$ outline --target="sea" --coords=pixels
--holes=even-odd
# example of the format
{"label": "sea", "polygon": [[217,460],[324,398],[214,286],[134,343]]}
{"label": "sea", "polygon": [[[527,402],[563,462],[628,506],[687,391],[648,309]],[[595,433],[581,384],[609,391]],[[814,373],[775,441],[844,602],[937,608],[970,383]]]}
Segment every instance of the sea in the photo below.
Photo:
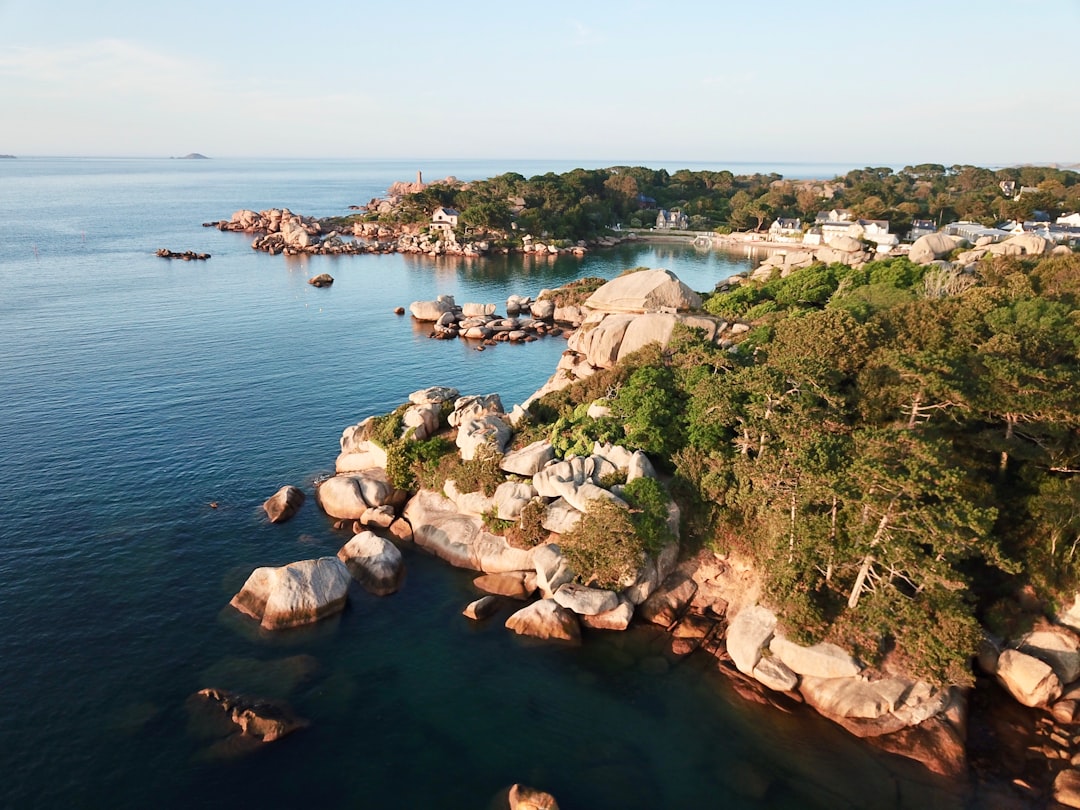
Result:
{"label": "sea", "polygon": [[[252,251],[249,237],[202,226],[244,208],[284,207],[315,217],[339,214],[382,194],[393,181],[454,176],[467,181],[514,170],[527,176],[576,167],[569,162],[21,158],[0,163],[0,805],[12,808],[488,808],[516,781],[551,792],[564,810],[610,808],[946,808],[979,806],[971,793],[895,756],[879,753],[808,710],[783,710],[744,699],[704,652],[677,659],[664,635],[644,627],[619,634],[589,633],[577,648],[522,640],[503,627],[507,611],[478,624],[460,614],[477,593],[472,575],[406,546],[406,579],[400,592],[379,599],[354,586],[344,614],[304,629],[266,633],[227,605],[254,568],[333,554],[349,539],[309,499],[291,522],[271,526],[260,504],[285,483],[312,493],[315,479],[332,472],[342,430],[369,415],[389,411],[421,387],[446,384],[466,393],[499,393],[508,409],[538,388],[553,371],[566,342],[556,337],[478,352],[465,341],[438,341],[394,308],[449,293],[460,302],[497,303],[588,275],[609,278],[635,266],[668,267],[699,291],[751,266],[753,258],[683,245],[641,243],[557,258],[287,257]],[[210,686],[288,702],[311,726],[259,749],[237,745],[193,708],[192,694]],[[775,171],[790,177],[834,176],[846,166],[718,164],[735,172]],[[208,261],[172,261],[154,256],[157,248],[210,253]],[[327,271],[336,281],[317,290],[306,279]]]}

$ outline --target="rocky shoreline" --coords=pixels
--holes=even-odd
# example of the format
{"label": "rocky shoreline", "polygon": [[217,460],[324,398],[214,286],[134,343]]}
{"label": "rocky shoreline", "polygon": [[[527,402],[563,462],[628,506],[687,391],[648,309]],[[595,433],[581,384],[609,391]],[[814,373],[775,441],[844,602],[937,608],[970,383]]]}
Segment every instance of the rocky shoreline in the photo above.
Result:
{"label": "rocky shoreline", "polygon": [[638,237],[630,232],[622,237],[602,237],[590,242],[580,241],[571,246],[561,247],[524,236],[520,247],[495,246],[491,241],[482,239],[460,242],[451,230],[430,231],[426,225],[407,225],[394,227],[372,222],[357,222],[345,228],[335,226],[332,221],[297,214],[286,208],[255,211],[244,209],[234,212],[230,219],[202,223],[203,227],[213,227],[224,232],[237,232],[255,235],[251,248],[275,255],[351,255],[399,253],[435,256],[445,255],[471,257],[517,252],[542,257],[555,257],[562,254],[583,255],[591,248],[613,246],[623,241],[633,241]]}
{"label": "rocky shoreline", "polygon": [[[230,604],[270,630],[318,621],[343,609],[353,580],[373,594],[386,595],[401,587],[406,560],[400,549],[419,549],[478,574],[473,584],[485,595],[462,608],[467,619],[479,622],[510,611],[504,626],[513,633],[564,643],[581,643],[591,632],[625,630],[634,623],[655,625],[668,633],[673,655],[708,654],[746,697],[780,706],[802,703],[882,750],[918,761],[931,772],[962,781],[1016,775],[998,796],[1003,807],[1050,801],[1080,807],[1080,630],[1080,601],[1053,623],[1033,605],[1034,628],[1012,640],[988,638],[980,654],[981,692],[911,680],[901,672],[869,667],[834,644],[800,645],[785,634],[776,615],[760,600],[761,589],[752,563],[736,556],[701,552],[689,558],[679,552],[679,507],[669,499],[666,526],[674,539],[614,584],[580,581],[560,542],[594,511],[612,503],[625,506],[625,488],[637,479],[657,477],[646,454],[597,441],[588,455],[561,455],[548,440],[515,445],[515,435],[530,419],[523,406],[506,413],[498,394],[463,396],[453,388],[435,387],[414,392],[397,412],[391,444],[378,437],[387,417],[370,417],[343,430],[334,474],[318,483],[314,498],[336,528],[353,534],[337,555],[255,570]],[[666,270],[630,273],[602,286],[581,306],[563,358],[550,380],[524,404],[607,367],[650,342],[667,343],[677,323],[692,327],[717,346],[731,346],[749,326],[698,313],[700,298]],[[440,488],[399,489],[391,480],[400,447],[434,438],[452,442],[460,463],[489,460],[498,467],[489,489],[447,477]],[[415,319],[461,330],[468,317],[507,320],[488,311],[469,313],[446,299],[412,304]],[[267,516],[276,523],[303,504],[303,492],[287,487],[266,502]],[[531,520],[543,530],[535,544],[523,543],[504,527],[523,527]],[[989,752],[979,747],[996,734],[1005,741]],[[987,683],[998,697],[987,701]],[[983,737],[972,741],[973,725]]]}

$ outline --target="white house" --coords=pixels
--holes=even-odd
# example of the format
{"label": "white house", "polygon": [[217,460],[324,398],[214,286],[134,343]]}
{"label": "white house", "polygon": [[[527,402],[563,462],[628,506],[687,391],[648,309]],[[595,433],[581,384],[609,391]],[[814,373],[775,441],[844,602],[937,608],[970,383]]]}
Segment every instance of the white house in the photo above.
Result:
{"label": "white house", "polygon": [[852,222],[854,218],[852,212],[847,209],[830,209],[832,210],[819,212],[816,216],[815,224],[834,223],[844,222],[848,223]]}
{"label": "white house", "polygon": [[770,225],[769,232],[769,241],[774,242],[801,242],[803,238],[801,219],[796,218],[779,218]]}
{"label": "white house", "polygon": [[895,235],[890,233],[890,223],[886,220],[875,220],[859,219],[856,224],[862,231],[861,235],[855,237],[874,242],[877,246],[877,252],[882,253],[888,252],[891,248],[899,244],[899,238]]}
{"label": "white house", "polygon": [[454,230],[458,226],[460,215],[456,209],[439,206],[433,213],[430,226],[433,230]]}
{"label": "white house", "polygon": [[1056,221],[1057,225],[1080,227],[1080,212],[1059,216]]}

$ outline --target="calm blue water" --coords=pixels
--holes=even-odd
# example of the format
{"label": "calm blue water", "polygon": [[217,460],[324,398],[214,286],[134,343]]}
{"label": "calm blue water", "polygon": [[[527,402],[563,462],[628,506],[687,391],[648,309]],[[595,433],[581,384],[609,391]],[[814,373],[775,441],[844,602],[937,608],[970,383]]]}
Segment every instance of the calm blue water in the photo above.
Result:
{"label": "calm blue water", "polygon": [[[463,342],[433,341],[392,309],[446,292],[463,301],[500,302],[587,274],[609,277],[636,265],[668,266],[699,290],[746,266],[744,259],[690,249],[640,246],[560,260],[431,261],[395,256],[289,259],[253,252],[247,237],[199,227],[243,207],[287,206],[305,214],[328,215],[381,194],[392,180],[413,178],[417,163],[22,159],[0,162],[0,769],[0,807],[286,807],[314,801],[331,808],[485,808],[499,789],[519,780],[553,791],[564,808],[761,808],[956,807],[961,801],[933,779],[881,757],[810,713],[787,714],[740,700],[705,657],[671,661],[662,638],[648,631],[592,637],[579,650],[525,643],[502,628],[502,617],[475,627],[458,614],[474,596],[469,575],[408,549],[406,587],[385,600],[354,590],[345,614],[311,629],[271,635],[254,631],[226,605],[253,568],[334,553],[346,540],[309,500],[293,522],[267,525],[259,504],[285,482],[305,486],[332,467],[341,430],[369,414],[389,410],[418,388],[441,383],[472,393],[500,392],[507,406],[525,398],[551,374],[563,346],[558,338],[475,353]],[[288,699],[314,725],[251,756],[230,756],[215,749],[184,707],[188,695],[209,685]],[[419,164],[428,179],[453,174],[467,180],[513,169],[528,175],[568,165],[499,166],[473,162]],[[208,263],[169,262],[152,255],[159,247],[212,253]],[[331,289],[313,289],[305,279],[323,271],[338,279]]]}

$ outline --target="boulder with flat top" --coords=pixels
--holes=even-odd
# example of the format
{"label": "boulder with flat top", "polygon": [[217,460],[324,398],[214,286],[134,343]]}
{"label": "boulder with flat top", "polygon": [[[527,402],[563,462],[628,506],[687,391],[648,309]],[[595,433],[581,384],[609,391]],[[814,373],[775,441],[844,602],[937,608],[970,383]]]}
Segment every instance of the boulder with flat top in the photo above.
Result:
{"label": "boulder with flat top", "polygon": [[238,610],[258,620],[264,629],[281,629],[312,623],[344,609],[351,576],[343,563],[335,557],[323,557],[293,563],[279,567],[263,567],[255,569],[230,604]]}
{"label": "boulder with flat top", "polygon": [[701,297],[676,277],[669,269],[650,269],[625,274],[603,285],[585,301],[584,306],[589,309],[605,312],[637,313],[658,311],[662,308],[683,311],[701,308]]}

